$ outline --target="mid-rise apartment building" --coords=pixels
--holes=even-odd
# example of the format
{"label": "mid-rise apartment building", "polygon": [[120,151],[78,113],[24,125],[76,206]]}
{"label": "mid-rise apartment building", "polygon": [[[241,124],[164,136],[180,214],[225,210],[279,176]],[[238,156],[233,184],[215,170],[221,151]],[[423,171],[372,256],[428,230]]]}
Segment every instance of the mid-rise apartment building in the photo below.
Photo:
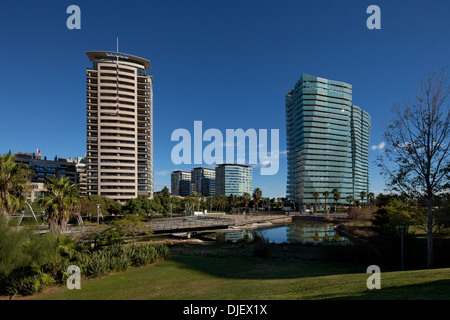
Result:
{"label": "mid-rise apartment building", "polygon": [[58,158],[56,155],[52,160],[42,156],[39,150],[35,153],[31,153],[19,152],[14,155],[14,161],[25,164],[33,173],[30,178],[32,183],[45,183],[48,178],[54,176],[58,178],[64,177],[65,178],[69,178],[71,184],[76,184],[77,182],[76,160],[70,159]]}
{"label": "mid-rise apartment building", "polygon": [[63,178],[69,178],[71,184],[79,184],[79,177],[77,173],[77,159],[69,159],[59,158],[56,156],[52,159],[47,159],[47,157],[42,157],[41,153],[38,149],[36,153],[31,153],[19,152],[14,155],[14,159],[16,162],[24,164],[29,171],[30,169],[32,173],[30,176],[31,188],[27,195],[27,199],[29,202],[33,202],[40,197],[45,190],[45,183],[47,179],[52,177]]}

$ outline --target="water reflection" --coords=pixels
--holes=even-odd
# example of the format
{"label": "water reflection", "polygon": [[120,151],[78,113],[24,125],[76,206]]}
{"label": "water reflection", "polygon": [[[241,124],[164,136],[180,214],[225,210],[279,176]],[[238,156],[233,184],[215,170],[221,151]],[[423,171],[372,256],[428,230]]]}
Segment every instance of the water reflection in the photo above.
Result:
{"label": "water reflection", "polygon": [[240,230],[226,232],[217,236],[217,240],[228,242],[249,241],[253,240],[253,236],[255,232],[264,238],[269,242],[278,243],[302,243],[306,244],[311,243],[334,243],[347,244],[351,242],[348,239],[339,235],[335,230],[334,226],[321,222],[295,221],[295,222],[288,224],[257,228],[258,229]]}

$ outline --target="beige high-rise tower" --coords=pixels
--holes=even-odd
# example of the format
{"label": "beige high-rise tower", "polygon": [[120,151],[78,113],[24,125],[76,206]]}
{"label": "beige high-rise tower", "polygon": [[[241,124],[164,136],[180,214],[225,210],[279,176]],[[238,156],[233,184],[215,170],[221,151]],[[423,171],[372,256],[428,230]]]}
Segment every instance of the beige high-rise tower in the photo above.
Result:
{"label": "beige high-rise tower", "polygon": [[103,51],[94,51],[85,53],[94,65],[86,70],[87,88],[87,194],[105,196],[121,202],[140,196],[153,197],[153,94],[152,90],[153,78],[145,73],[151,69],[149,60],[123,53]]}

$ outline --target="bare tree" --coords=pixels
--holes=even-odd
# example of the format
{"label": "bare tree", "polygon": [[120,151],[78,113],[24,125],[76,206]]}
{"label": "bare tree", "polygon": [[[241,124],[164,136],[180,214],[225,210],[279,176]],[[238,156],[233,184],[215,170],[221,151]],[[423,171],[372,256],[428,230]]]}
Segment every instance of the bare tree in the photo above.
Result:
{"label": "bare tree", "polygon": [[[392,190],[412,195],[419,199],[424,199],[426,203],[427,259],[427,268],[433,268],[433,234],[434,230],[433,201],[436,195],[449,189],[450,155],[450,121],[449,103],[450,87],[446,70],[431,73],[426,79],[421,81],[412,103],[408,101],[403,104],[395,105],[393,109],[394,117],[389,124],[384,135],[386,142],[385,156],[379,158],[379,165],[387,178],[387,185]],[[385,163],[384,158],[390,163]]]}

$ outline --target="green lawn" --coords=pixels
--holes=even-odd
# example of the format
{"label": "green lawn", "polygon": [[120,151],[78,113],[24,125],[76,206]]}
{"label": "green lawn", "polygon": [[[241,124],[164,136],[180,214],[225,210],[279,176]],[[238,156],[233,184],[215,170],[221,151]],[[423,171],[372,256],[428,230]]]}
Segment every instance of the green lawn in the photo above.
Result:
{"label": "green lawn", "polygon": [[62,286],[32,298],[36,299],[161,299],[180,300],[189,299],[198,300],[207,299],[212,300],[221,299],[225,300],[308,299],[450,299],[450,269],[444,269],[398,272],[381,272],[381,290],[367,290],[366,283],[368,276],[364,267],[348,266],[333,264],[320,264],[308,262],[291,262],[271,261],[237,258],[223,258],[188,255],[180,255],[160,263],[140,268],[134,268],[122,273],[95,280],[83,280],[81,290],[69,290]]}

